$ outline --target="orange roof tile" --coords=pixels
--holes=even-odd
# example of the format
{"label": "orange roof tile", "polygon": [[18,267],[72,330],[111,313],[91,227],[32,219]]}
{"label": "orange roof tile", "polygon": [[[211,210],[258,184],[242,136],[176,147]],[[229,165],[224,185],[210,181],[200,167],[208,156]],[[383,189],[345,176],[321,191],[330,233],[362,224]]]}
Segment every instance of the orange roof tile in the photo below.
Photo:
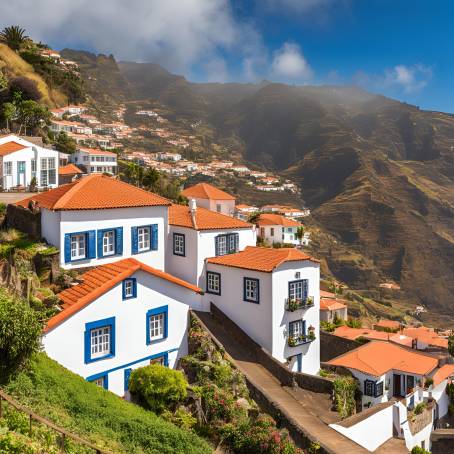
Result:
{"label": "orange roof tile", "polygon": [[169,206],[170,202],[166,199],[157,195],[108,176],[99,174],[92,174],[77,181],[33,196],[18,202],[16,204],[27,208],[30,201],[34,201],[41,207],[56,211],[59,210],[84,210],[137,207],[154,206]]}
{"label": "orange roof tile", "polygon": [[261,214],[257,221],[257,226],[274,225],[280,225],[286,227],[297,227],[302,225],[298,222],[293,220],[277,214]]}
{"label": "orange roof tile", "polygon": [[207,183],[199,183],[195,185],[184,189],[181,194],[188,198],[198,198],[216,200],[235,200],[235,197]]}
{"label": "orange roof tile", "polygon": [[422,327],[406,328],[403,329],[402,332],[404,334],[414,338],[421,342],[422,342],[430,346],[434,346],[447,349],[448,347],[448,339],[443,338],[439,337],[437,333],[431,329],[423,326]]}
{"label": "orange roof tile", "polygon": [[228,216],[199,207],[196,208],[195,217],[195,225],[193,221],[190,208],[187,206],[173,204],[169,209],[169,224],[172,225],[190,228],[197,230],[234,229],[249,229],[253,228],[253,225],[239,219]]}
{"label": "orange roof tile", "polygon": [[29,147],[20,144],[14,141],[11,141],[0,145],[0,156],[5,156],[9,154],[24,149]]}
{"label": "orange roof tile", "polygon": [[336,294],[328,291],[320,290],[320,297],[323,298],[336,298]]}
{"label": "orange roof tile", "polygon": [[59,175],[66,175],[81,174],[83,173],[78,167],[73,164],[67,164],[67,165],[60,167],[59,167],[58,171]]}
{"label": "orange roof tile", "polygon": [[271,272],[280,265],[285,262],[300,261],[308,261],[318,262],[317,260],[302,252],[294,248],[281,248],[281,249],[247,246],[243,251],[236,253],[207,259],[208,263],[266,272]]}
{"label": "orange roof tile", "polygon": [[451,376],[454,376],[454,364],[445,364],[439,369],[438,369],[432,377],[433,378],[434,386],[436,386]]}
{"label": "orange roof tile", "polygon": [[197,293],[203,293],[201,289],[185,281],[174,276],[146,265],[133,258],[128,258],[112,263],[100,266],[88,271],[82,275],[82,283],[67,289],[58,294],[58,296],[62,303],[63,310],[49,320],[44,330],[45,332],[49,331],[111,289],[117,284],[140,270],[188,289]]}
{"label": "orange roof tile", "polygon": [[352,340],[358,339],[359,337],[363,337],[367,339],[380,340],[389,340],[390,334],[383,331],[379,331],[371,329],[365,328],[352,328],[348,326],[342,325],[334,330],[333,334],[337,336]]}
{"label": "orange roof tile", "polygon": [[417,375],[427,375],[437,367],[438,363],[437,359],[424,354],[415,352],[389,342],[376,341],[372,341],[364,345],[329,361],[328,364],[341,366],[359,371],[377,377],[382,375],[391,370],[395,370]]}
{"label": "orange roof tile", "polygon": [[341,302],[341,300],[334,299],[330,298],[322,298],[320,301],[320,310],[327,311],[331,311],[336,310],[343,309],[347,307],[347,305]]}
{"label": "orange roof tile", "polygon": [[112,156],[117,156],[116,153],[106,151],[98,149],[87,148],[83,147],[79,147],[78,149],[91,155],[95,155]]}
{"label": "orange roof tile", "polygon": [[401,324],[400,323],[400,322],[393,320],[389,320],[383,319],[378,322],[374,325],[382,328],[395,329],[399,329]]}

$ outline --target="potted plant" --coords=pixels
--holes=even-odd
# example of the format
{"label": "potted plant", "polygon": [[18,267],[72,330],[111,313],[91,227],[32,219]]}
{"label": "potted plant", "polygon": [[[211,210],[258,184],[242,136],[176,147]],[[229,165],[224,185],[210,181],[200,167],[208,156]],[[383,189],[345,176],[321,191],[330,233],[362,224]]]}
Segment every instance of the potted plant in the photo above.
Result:
{"label": "potted plant", "polygon": [[295,347],[297,345],[297,341],[296,340],[293,336],[289,336],[288,339],[288,345],[291,347]]}
{"label": "potted plant", "polygon": [[299,308],[299,302],[297,299],[293,298],[289,298],[287,304],[287,309],[292,312],[293,312]]}
{"label": "potted plant", "polygon": [[306,302],[306,306],[313,306],[314,302],[314,300],[312,296],[308,296],[310,297],[307,297]]}
{"label": "potted plant", "polygon": [[315,332],[313,331],[309,331],[308,335],[308,339],[311,341],[315,340],[316,336],[315,337]]}

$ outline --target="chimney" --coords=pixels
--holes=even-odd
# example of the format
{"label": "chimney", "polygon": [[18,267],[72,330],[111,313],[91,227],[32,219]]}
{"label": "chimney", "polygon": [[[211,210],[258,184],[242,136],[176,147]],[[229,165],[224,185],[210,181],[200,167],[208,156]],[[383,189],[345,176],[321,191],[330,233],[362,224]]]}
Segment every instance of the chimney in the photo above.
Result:
{"label": "chimney", "polygon": [[197,208],[196,201],[195,199],[191,199],[189,203],[190,210],[192,222],[194,228],[197,228],[196,219],[196,212]]}

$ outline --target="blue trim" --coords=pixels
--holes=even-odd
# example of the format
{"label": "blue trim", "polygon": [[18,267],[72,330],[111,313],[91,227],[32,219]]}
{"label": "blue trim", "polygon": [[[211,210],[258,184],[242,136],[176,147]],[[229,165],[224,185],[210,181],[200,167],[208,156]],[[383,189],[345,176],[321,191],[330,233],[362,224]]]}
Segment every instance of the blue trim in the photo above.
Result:
{"label": "blue trim", "polygon": [[[95,238],[96,230],[91,230],[89,231],[85,231],[66,233],[64,237],[64,251],[65,263],[77,262],[90,259],[92,258],[96,258],[96,243]],[[74,259],[71,258],[71,237],[74,235],[81,235],[85,235],[85,257]]]}
{"label": "blue trim", "polygon": [[175,348],[156,354],[150,355],[134,361],[116,367],[88,377],[86,377],[86,380],[89,381],[104,375],[109,374],[118,370],[124,369],[134,365],[141,362],[154,359],[163,355],[165,359],[165,365],[168,366],[168,356],[169,354],[179,350],[179,348]]}
{"label": "blue trim", "polygon": [[[151,309],[147,312],[146,317],[146,342],[148,345],[162,341],[168,337],[168,306],[166,305],[157,308]],[[150,316],[159,314],[164,314],[164,328],[163,337],[159,339],[153,340],[150,339]]]}
{"label": "blue trim", "polygon": [[295,284],[300,282],[304,283],[302,285],[302,298],[300,298],[304,301],[306,301],[308,296],[308,279],[299,279],[297,280],[289,281],[288,284],[288,298],[290,298],[290,290],[291,284]]}
{"label": "blue trim", "polygon": [[230,233],[226,234],[221,234],[216,236],[215,239],[215,255],[218,256],[220,255],[219,245],[219,241],[221,237],[225,237],[226,243],[226,253],[221,255],[225,255],[235,253],[239,251],[239,233]]}
{"label": "blue trim", "polygon": [[151,237],[151,250],[158,250],[158,224],[152,224],[151,227],[150,231]]}
{"label": "blue trim", "polygon": [[103,388],[107,390],[108,390],[108,374],[107,372],[103,372],[94,375],[89,378],[89,380],[87,377],[87,381],[92,382],[100,378],[103,378]]}
{"label": "blue trim", "polygon": [[[218,295],[221,295],[221,274],[217,272],[209,271],[207,271],[206,276],[206,293]],[[210,274],[217,275],[219,279],[219,292],[209,291],[208,284],[208,275]]]}
{"label": "blue trim", "polygon": [[138,227],[131,227],[131,254],[137,254],[138,252]]}
{"label": "blue trim", "polygon": [[[91,322],[85,324],[84,343],[84,349],[85,363],[89,363],[113,357],[115,356],[115,317],[105,319]],[[97,358],[91,358],[91,330],[98,328],[104,327],[106,326],[110,326],[110,353],[101,357]]]}
{"label": "blue trim", "polygon": [[302,353],[299,353],[297,356],[297,372],[301,373],[302,371]]}
{"label": "blue trim", "polygon": [[[173,233],[173,254],[179,256],[186,256],[185,251],[185,234],[179,233]],[[183,239],[183,253],[176,252],[175,245],[176,236],[177,237],[182,237]]]}
{"label": "blue trim", "polygon": [[[137,297],[137,279],[135,278],[127,278],[122,281],[122,298],[123,300],[132,299]],[[126,293],[126,282],[128,282],[129,281],[133,283],[132,290],[133,290],[133,294],[131,296],[127,296]]]}
{"label": "blue trim", "polygon": [[124,390],[125,392],[129,390],[129,381],[132,369],[131,368],[128,368],[124,369]]}
{"label": "blue trim", "polygon": [[[123,251],[123,227],[117,227],[113,228],[109,228],[97,230],[97,254],[98,258],[115,256],[116,255],[122,255]],[[104,255],[103,250],[103,237],[105,232],[110,232],[110,231],[114,232],[114,253],[112,254]]]}
{"label": "blue trim", "polygon": [[[244,277],[243,280],[243,298],[245,302],[249,302],[257,304],[261,303],[260,302],[260,280],[256,278]],[[257,284],[257,299],[248,299],[246,295],[246,281],[255,281]]]}
{"label": "blue trim", "polygon": [[[148,252],[152,250],[158,250],[158,224],[151,224],[149,225],[143,225],[131,227],[131,253],[135,255],[136,254],[144,253]],[[150,246],[146,249],[139,251],[138,238],[138,228],[149,228]]]}

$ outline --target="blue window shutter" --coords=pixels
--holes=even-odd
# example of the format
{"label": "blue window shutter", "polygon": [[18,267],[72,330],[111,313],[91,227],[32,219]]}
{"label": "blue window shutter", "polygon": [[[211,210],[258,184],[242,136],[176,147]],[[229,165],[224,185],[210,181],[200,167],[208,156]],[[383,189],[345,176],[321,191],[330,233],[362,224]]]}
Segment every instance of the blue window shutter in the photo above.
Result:
{"label": "blue window shutter", "polygon": [[236,233],[234,234],[235,238],[235,252],[238,252],[239,250],[239,233]]}
{"label": "blue window shutter", "polygon": [[104,389],[108,390],[108,375],[107,373],[104,377],[103,381],[103,385]]}
{"label": "blue window shutter", "polygon": [[132,369],[130,368],[126,368],[128,369],[124,369],[124,391],[128,391],[129,387],[129,381]]}
{"label": "blue window shutter", "polygon": [[137,296],[137,280],[135,279],[133,279],[133,298],[136,298]]}
{"label": "blue window shutter", "polygon": [[103,257],[103,237],[104,231],[102,230],[98,230],[97,233],[97,253],[99,258]]}
{"label": "blue window shutter", "polygon": [[71,234],[65,234],[64,241],[64,257],[65,263],[67,263],[71,262]]}
{"label": "blue window shutter", "polygon": [[123,228],[121,227],[119,227],[115,229],[115,253],[119,255],[122,255],[123,253]]}
{"label": "blue window shutter", "polygon": [[306,300],[308,296],[308,280],[306,279],[304,280],[303,281],[303,300]]}
{"label": "blue window shutter", "polygon": [[164,338],[167,338],[168,336],[168,312],[167,309],[164,315]]}
{"label": "blue window shutter", "polygon": [[168,353],[167,351],[164,355],[164,364],[167,368],[169,364],[168,359]]}
{"label": "blue window shutter", "polygon": [[151,226],[151,250],[158,250],[158,224],[154,224],[152,225]]}
{"label": "blue window shutter", "polygon": [[123,280],[122,283],[122,299],[125,300],[126,298],[125,288],[126,280]]}
{"label": "blue window shutter", "polygon": [[303,335],[306,335],[306,320],[302,320],[302,331]]}
{"label": "blue window shutter", "polygon": [[215,238],[215,256],[219,256],[219,236],[218,236],[216,237]]}
{"label": "blue window shutter", "polygon": [[87,329],[84,334],[84,359],[86,364],[90,362],[91,358],[91,346],[90,344],[91,340],[90,335],[90,331],[91,330]]}
{"label": "blue window shutter", "polygon": [[111,355],[114,356],[115,356],[116,343],[115,328],[115,319],[113,316],[112,321],[110,324],[111,328]]}
{"label": "blue window shutter", "polygon": [[87,232],[88,253],[88,258],[96,258],[96,232],[93,230]]}
{"label": "blue window shutter", "polygon": [[131,230],[131,250],[132,254],[137,254],[138,252],[138,228],[136,227],[132,227]]}

